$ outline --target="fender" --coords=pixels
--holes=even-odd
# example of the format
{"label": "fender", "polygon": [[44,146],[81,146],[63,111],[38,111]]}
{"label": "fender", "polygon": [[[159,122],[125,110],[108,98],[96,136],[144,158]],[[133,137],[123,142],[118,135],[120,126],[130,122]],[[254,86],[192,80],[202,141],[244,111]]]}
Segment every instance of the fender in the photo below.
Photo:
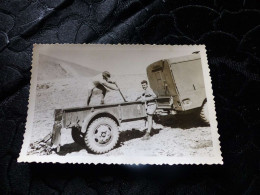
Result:
{"label": "fender", "polygon": [[81,131],[81,133],[85,133],[86,131],[90,121],[96,116],[100,114],[109,115],[113,116],[116,120],[117,124],[120,124],[120,122],[117,116],[116,116],[111,112],[110,111],[98,110],[99,111],[95,111],[87,115],[84,120],[82,124]]}

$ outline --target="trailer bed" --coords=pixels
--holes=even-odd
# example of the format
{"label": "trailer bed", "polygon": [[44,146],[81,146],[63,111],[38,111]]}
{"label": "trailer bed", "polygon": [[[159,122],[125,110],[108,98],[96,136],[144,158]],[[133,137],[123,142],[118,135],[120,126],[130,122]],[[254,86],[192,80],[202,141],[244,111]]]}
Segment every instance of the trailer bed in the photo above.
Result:
{"label": "trailer bed", "polygon": [[144,103],[143,103],[139,101],[134,101],[132,102],[124,102],[116,104],[94,105],[93,106],[81,107],[68,108],[60,110],[61,113],[62,111],[62,119],[63,125],[61,125],[65,128],[70,128],[74,126],[78,126],[80,127],[84,126],[84,123],[89,123],[94,117],[98,117],[98,115],[105,115],[109,116],[114,119],[120,124],[122,122],[126,122],[146,118],[146,111]]}

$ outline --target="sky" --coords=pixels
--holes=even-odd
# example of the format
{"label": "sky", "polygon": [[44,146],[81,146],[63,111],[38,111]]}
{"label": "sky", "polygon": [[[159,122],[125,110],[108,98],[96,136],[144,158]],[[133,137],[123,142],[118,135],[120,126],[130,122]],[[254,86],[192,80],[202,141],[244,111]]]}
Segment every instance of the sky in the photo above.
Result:
{"label": "sky", "polygon": [[71,44],[55,44],[51,45],[36,45],[35,48],[39,49],[39,54],[42,54],[53,57],[70,62],[74,63],[100,71],[108,71],[113,74],[146,74],[146,67],[152,63],[162,59],[166,59],[178,57],[192,54],[192,52],[197,51],[199,46],[160,46],[152,45],[154,46],[140,45],[95,45],[81,44],[75,45]]}

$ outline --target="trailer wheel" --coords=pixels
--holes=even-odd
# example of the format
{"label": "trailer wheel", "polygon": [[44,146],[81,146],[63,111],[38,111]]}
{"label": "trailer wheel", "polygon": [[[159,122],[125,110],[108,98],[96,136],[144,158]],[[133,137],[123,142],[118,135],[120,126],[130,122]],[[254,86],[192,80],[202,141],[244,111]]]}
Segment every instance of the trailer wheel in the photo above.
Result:
{"label": "trailer wheel", "polygon": [[96,153],[100,154],[105,153],[113,149],[114,148],[118,141],[119,135],[118,127],[115,121],[112,119],[108,117],[102,117],[93,121],[90,125],[85,136],[85,143],[88,149],[93,152]]}
{"label": "trailer wheel", "polygon": [[79,144],[81,146],[85,147],[84,135],[85,134],[81,133],[80,129],[76,127],[72,127],[71,132],[72,137],[75,143]]}
{"label": "trailer wheel", "polygon": [[207,102],[205,102],[202,107],[201,109],[200,116],[203,121],[207,124],[209,125],[210,124],[209,121],[209,114],[208,109]]}

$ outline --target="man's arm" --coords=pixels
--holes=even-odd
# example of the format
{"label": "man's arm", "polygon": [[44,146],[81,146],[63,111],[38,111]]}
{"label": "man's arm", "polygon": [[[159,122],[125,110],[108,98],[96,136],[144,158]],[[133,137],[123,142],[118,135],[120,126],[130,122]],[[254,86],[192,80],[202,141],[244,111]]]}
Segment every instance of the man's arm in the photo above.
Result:
{"label": "man's arm", "polygon": [[137,102],[140,98],[142,102],[144,98],[145,100],[145,93],[143,93],[137,97],[136,100]]}
{"label": "man's arm", "polygon": [[102,82],[102,86],[103,85],[108,88],[112,90],[118,90],[117,86],[114,85],[116,84],[111,84],[107,82]]}
{"label": "man's arm", "polygon": [[138,96],[135,101],[138,101],[141,97],[142,96]]}
{"label": "man's arm", "polygon": [[116,82],[112,80],[110,79],[112,78],[107,78],[106,82],[113,84],[116,84]]}
{"label": "man's arm", "polygon": [[150,89],[147,94],[146,93],[145,100],[148,101],[153,100],[157,98],[156,94],[153,92],[154,91]]}
{"label": "man's arm", "polygon": [[114,81],[108,80],[107,82],[111,84],[116,84],[116,82]]}

